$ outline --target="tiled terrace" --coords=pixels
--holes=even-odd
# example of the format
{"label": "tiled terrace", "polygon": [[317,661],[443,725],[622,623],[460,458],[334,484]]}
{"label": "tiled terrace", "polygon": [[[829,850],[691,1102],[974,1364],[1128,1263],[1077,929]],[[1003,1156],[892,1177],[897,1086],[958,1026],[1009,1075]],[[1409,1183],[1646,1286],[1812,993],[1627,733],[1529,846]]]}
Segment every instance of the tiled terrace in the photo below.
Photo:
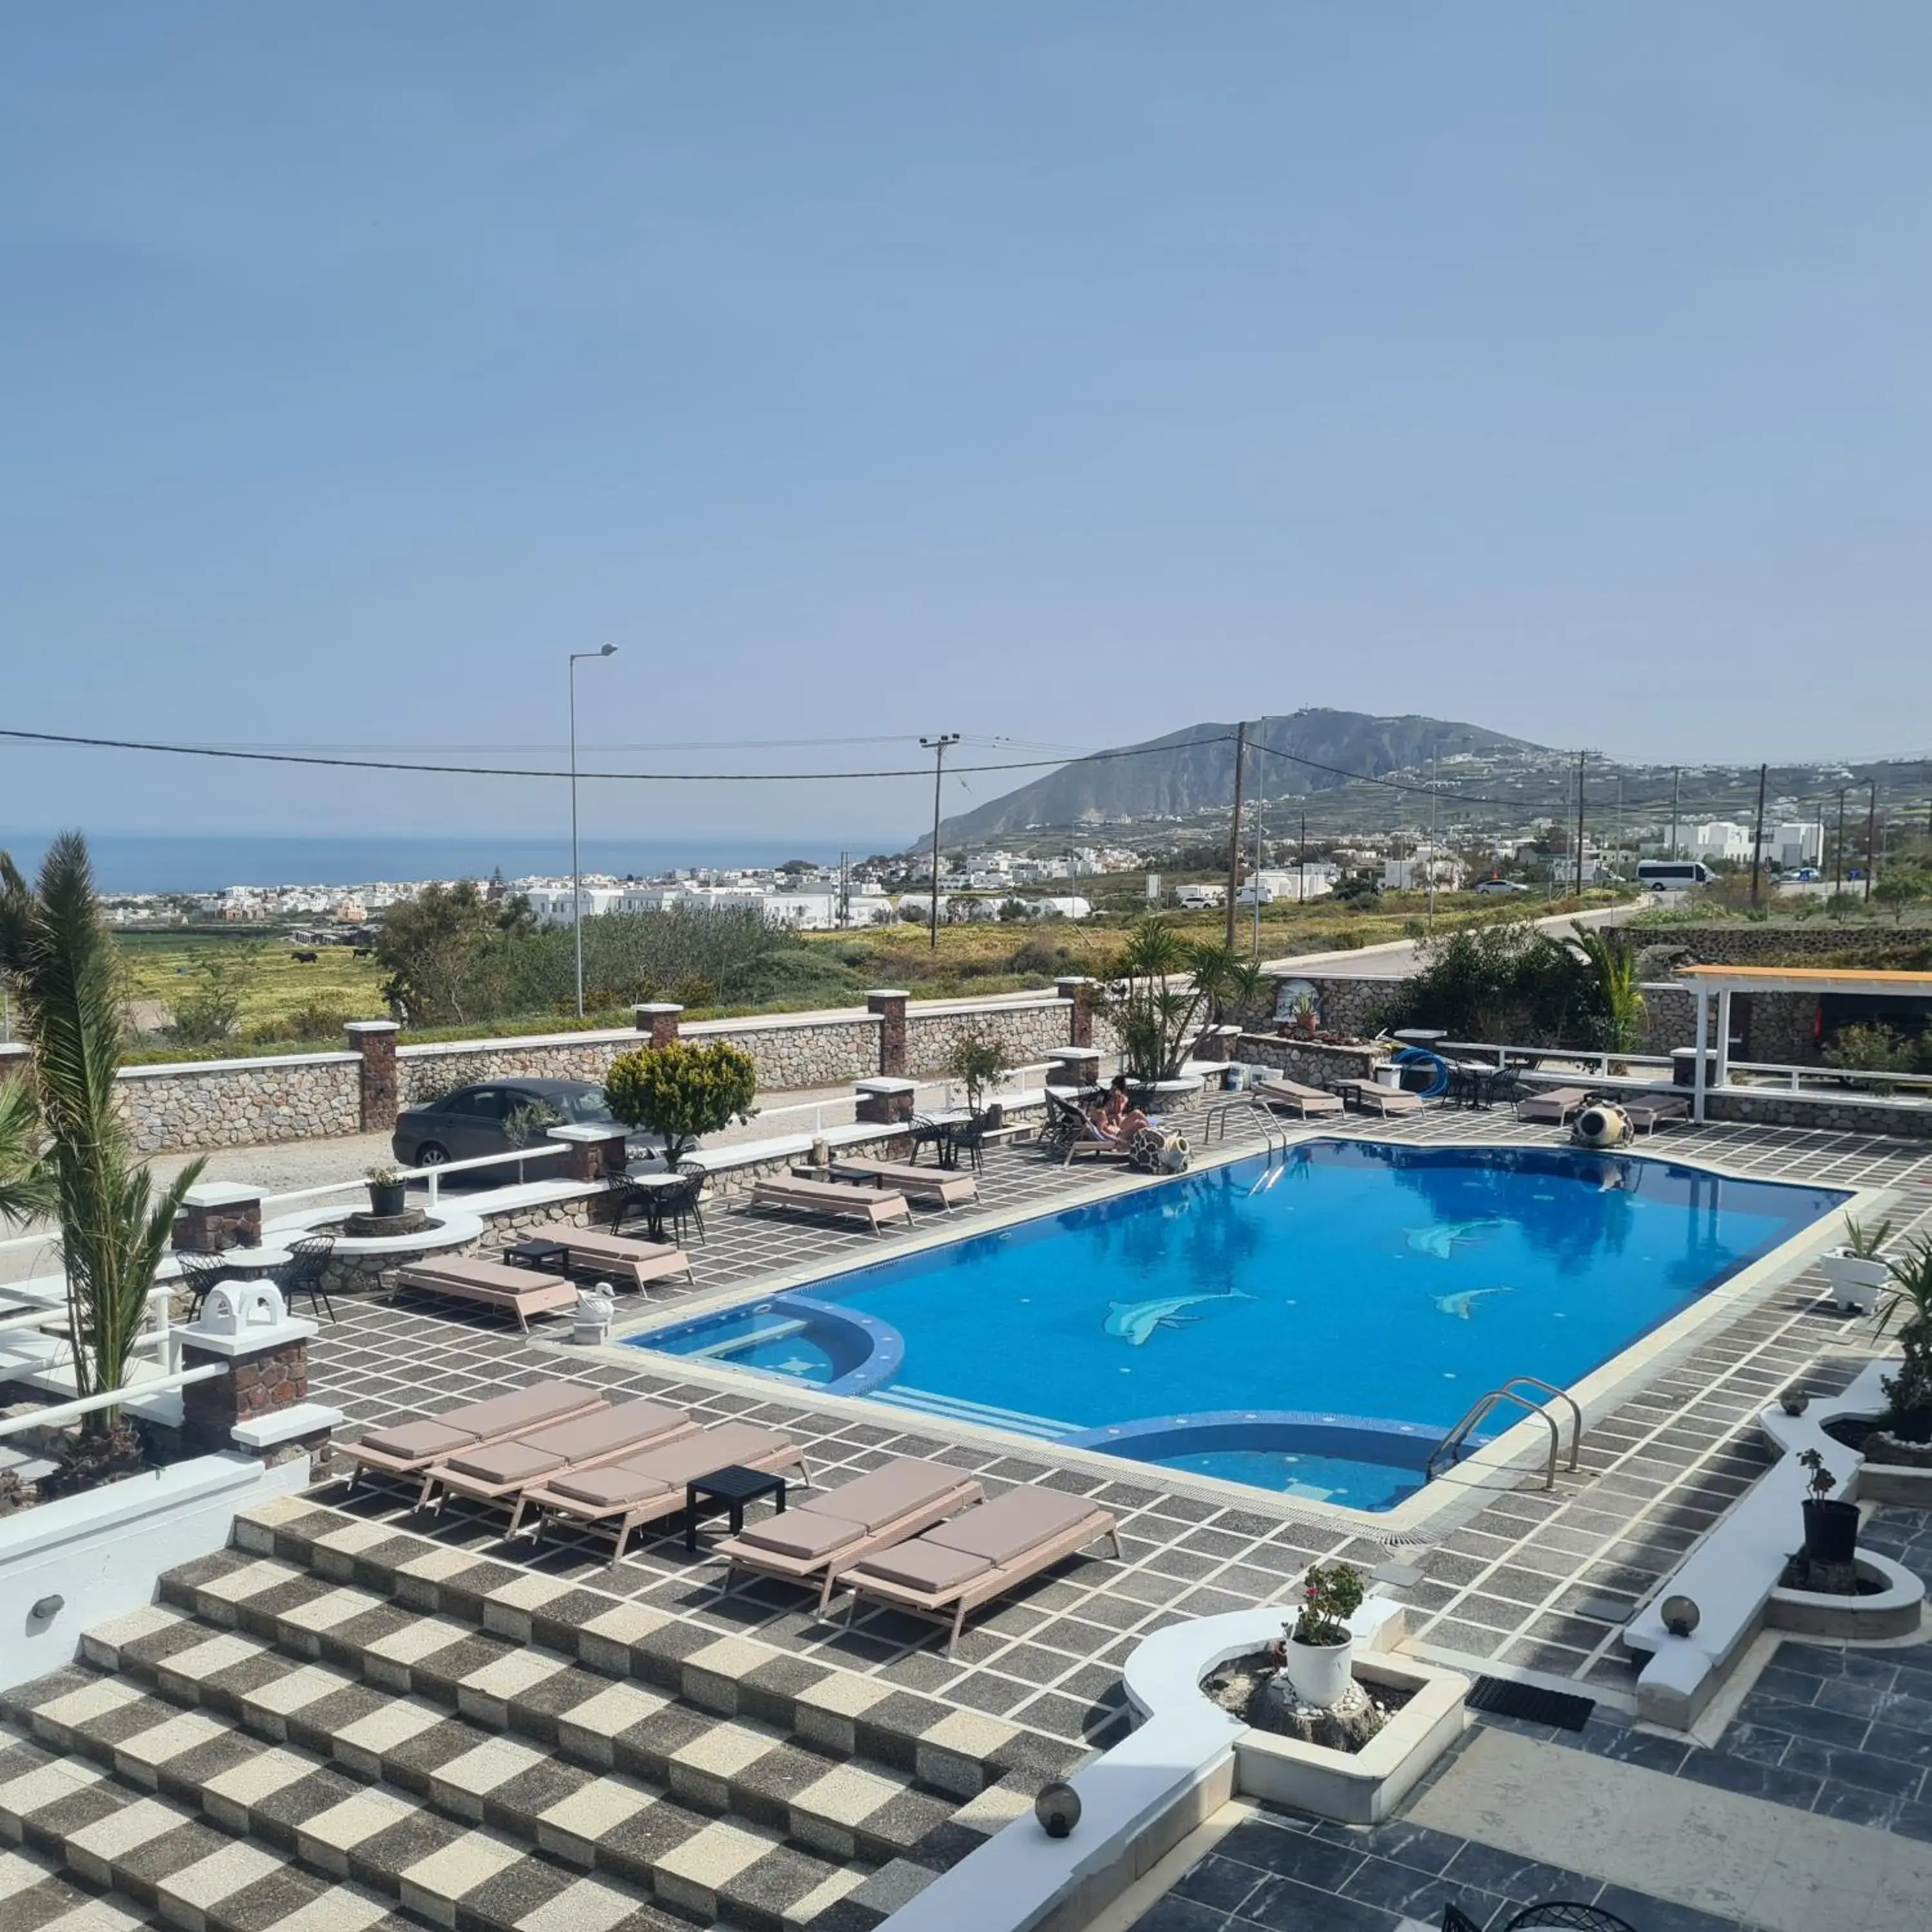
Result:
{"label": "tiled terrace", "polygon": [[[1398,1551],[1264,1492],[1234,1500],[1123,1462],[1118,1479],[1062,1462],[1036,1442],[1005,1450],[922,1415],[910,1427],[884,1406],[866,1414],[775,1385],[769,1397],[738,1377],[605,1361],[415,1299],[348,1307],[314,1350],[314,1390],[360,1424],[483,1395],[565,1369],[609,1386],[683,1402],[706,1420],[737,1417],[791,1430],[806,1447],[817,1481],[835,1483],[896,1454],[931,1456],[979,1473],[988,1490],[1027,1481],[1100,1496],[1120,1516],[1122,1558],[1084,1558],[973,1622],[951,1660],[927,1624],[877,1608],[820,1622],[796,1590],[757,1582],[727,1592],[720,1565],[685,1553],[680,1534],[658,1535],[611,1565],[608,1544],[560,1532],[538,1550],[500,1547],[496,1520],[452,1508],[429,1533],[573,1580],[586,1580],[721,1630],[738,1630],[1062,1738],[1104,1746],[1124,1730],[1119,1666],[1138,1639],[1174,1620],[1281,1598],[1310,1559],[1342,1555],[1372,1564],[1396,1556],[1420,1575],[1396,1592],[1412,1605],[1425,1653],[1501,1672],[1580,1678],[1594,1695],[1627,1701],[1632,1676],[1616,1643],[1622,1618],[1764,1465],[1750,1418],[1778,1389],[1798,1378],[1821,1388],[1840,1384],[1862,1356],[1859,1332],[1819,1307],[1815,1278],[1748,1296],[1732,1321],[1632,1394],[1586,1436],[1582,1468],[1548,1494],[1531,1488],[1472,1498],[1469,1521]],[[1659,1137],[1656,1148],[1772,1178],[1906,1190],[1910,1219],[1932,1225],[1932,1159],[1912,1144],[1856,1136],[1714,1126]],[[694,1288],[652,1293],[664,1306],[808,1268],[886,1254],[907,1236],[878,1237],[736,1210],[710,1214]],[[1089,1198],[1110,1178],[1088,1166],[1066,1170],[1024,1148],[989,1151],[979,1207],[943,1216],[945,1231],[964,1232],[993,1214]],[[1504,1115],[1434,1111],[1412,1122],[1350,1123],[1348,1131],[1384,1139],[1557,1144],[1558,1132],[1519,1128]],[[382,1492],[358,1495],[350,1508],[401,1520],[406,1501]],[[920,1233],[943,1217],[922,1213]]]}

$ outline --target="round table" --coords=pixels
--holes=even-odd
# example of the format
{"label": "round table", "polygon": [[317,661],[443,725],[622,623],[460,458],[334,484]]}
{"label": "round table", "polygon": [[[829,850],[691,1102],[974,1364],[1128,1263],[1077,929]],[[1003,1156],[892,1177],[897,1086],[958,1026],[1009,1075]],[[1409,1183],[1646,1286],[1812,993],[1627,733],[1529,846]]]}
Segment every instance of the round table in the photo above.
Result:
{"label": "round table", "polygon": [[244,1280],[257,1280],[290,1266],[296,1258],[290,1250],[275,1246],[260,1246],[238,1247],[222,1252],[225,1274]]}

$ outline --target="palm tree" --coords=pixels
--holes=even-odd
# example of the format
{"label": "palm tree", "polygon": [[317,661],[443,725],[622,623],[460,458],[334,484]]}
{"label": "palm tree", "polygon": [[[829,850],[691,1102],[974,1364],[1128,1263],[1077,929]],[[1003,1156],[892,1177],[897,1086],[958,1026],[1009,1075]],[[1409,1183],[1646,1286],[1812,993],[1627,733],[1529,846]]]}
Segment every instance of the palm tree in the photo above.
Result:
{"label": "palm tree", "polygon": [[48,1174],[41,1161],[38,1113],[32,1087],[26,1079],[0,1079],[0,1221],[13,1226],[28,1222],[52,1204]]}
{"label": "palm tree", "polygon": [[[157,1196],[147,1166],[135,1162],[114,1100],[124,1039],[112,939],[100,917],[84,839],[69,832],[56,840],[31,888],[8,854],[0,852],[0,970],[10,976],[19,1001],[31,1096],[47,1141],[41,1160],[47,1200],[59,1222],[68,1293],[69,1332],[77,1396],[106,1394],[125,1386],[133,1347],[184,1196],[200,1175],[202,1162],[192,1162]],[[134,1447],[117,1408],[95,1410],[82,1420],[83,1440],[114,1438],[127,1450]]]}
{"label": "palm tree", "polygon": [[1881,1306],[1876,1333],[1882,1335],[1896,1324],[1904,1357],[1897,1376],[1884,1378],[1882,1385],[1892,1406],[1888,1420],[1893,1432],[1910,1442],[1932,1440],[1932,1238],[1921,1236],[1907,1243],[1904,1258],[1888,1259],[1886,1264],[1893,1279],[1886,1300]]}
{"label": "palm tree", "polygon": [[1113,970],[1101,1008],[1118,1032],[1130,1077],[1147,1083],[1173,1079],[1201,1030],[1196,1022],[1203,1012],[1214,1015],[1255,1003],[1264,975],[1231,949],[1216,943],[1186,941],[1162,918],[1150,916],[1136,925]]}
{"label": "palm tree", "polygon": [[1605,1035],[1604,1044],[1610,1052],[1634,1052],[1640,1041],[1645,1009],[1635,949],[1622,938],[1592,928],[1574,928],[1574,940],[1594,976],[1596,995]]}

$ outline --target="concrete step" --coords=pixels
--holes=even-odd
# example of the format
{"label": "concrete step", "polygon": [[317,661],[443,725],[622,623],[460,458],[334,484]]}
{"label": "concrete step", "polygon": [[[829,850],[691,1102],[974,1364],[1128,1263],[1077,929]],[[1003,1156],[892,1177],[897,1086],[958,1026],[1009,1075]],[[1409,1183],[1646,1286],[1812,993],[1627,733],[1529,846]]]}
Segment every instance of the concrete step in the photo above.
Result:
{"label": "concrete step", "polygon": [[[742,1820],[702,1814],[636,1779],[598,1774],[560,1761],[542,1748],[328,1671],[266,1653],[214,1676],[253,1677],[252,1661],[287,1667],[262,1684],[257,1711],[280,1703],[304,1735],[266,1748],[256,1732],[202,1702],[184,1706],[134,1678],[76,1665],[9,1697],[8,1717],[45,1746],[96,1767],[254,1845],[272,1846],[310,1871],[356,1882],[434,1922],[506,1929],[518,1924],[522,1900],[556,1890],[559,1872],[589,1872],[604,1882],[614,1898],[764,1932],[820,1927],[864,1932],[885,1915],[859,1903],[826,1918],[872,1875],[856,1862],[842,1866],[784,1842],[780,1834]],[[246,1641],[188,1624],[185,1632],[219,1647]],[[310,1699],[286,1688],[293,1677],[322,1694]],[[494,1882],[490,1898],[470,1895]]]}
{"label": "concrete step", "polygon": [[[667,1798],[702,1814],[737,1817],[824,1857],[878,1864],[910,1858],[929,1871],[941,1868],[982,1840],[986,1823],[1017,1814],[1021,1796],[1004,1790],[970,1801],[963,1825],[956,1801],[918,1790],[911,1778],[799,1744],[769,1726],[691,1709],[658,1691],[562,1666],[513,1690],[489,1678],[457,1681],[453,1712],[446,1663],[427,1682],[436,1696],[388,1688],[352,1659],[311,1664],[244,1630],[222,1631],[164,1604],[145,1614],[138,1632],[105,1638],[90,1639],[89,1655],[119,1673],[118,1683],[146,1688],[177,1706],[219,1714],[257,1738],[293,1744],[357,1775],[434,1796],[436,1766],[470,1759],[492,1767],[524,1760],[548,1762],[557,1779],[594,1787],[572,1808],[616,1816]],[[548,1846],[563,1827],[501,1821]]]}
{"label": "concrete step", "polygon": [[[125,1926],[162,1923],[190,1932],[420,1932],[394,1911],[392,1902],[361,1886],[302,1870],[272,1848],[242,1840],[203,1822],[190,1808],[141,1792],[91,1762],[61,1756],[32,1742],[0,1732],[0,1833],[34,1864],[59,1874],[35,1882],[24,1894],[37,1903],[16,1921],[24,1931],[121,1932]],[[568,1932],[566,1925],[528,1916],[520,1932]],[[7,1898],[4,1922],[14,1932],[16,1900]],[[51,1904],[53,1915],[37,1924],[26,1913]],[[625,1932],[668,1932],[662,1924],[627,1928]],[[83,1887],[106,1895],[75,1898]]]}
{"label": "concrete step", "polygon": [[87,1890],[67,1877],[57,1862],[26,1850],[0,1850],[0,1916],[9,1932],[137,1932],[159,1922],[128,1900]]}
{"label": "concrete step", "polygon": [[1076,1745],[750,1639],[718,1634],[696,1623],[628,1600],[299,1497],[274,1499],[237,1515],[234,1550],[309,1571],[315,1577],[466,1628],[484,1646],[471,1653],[476,1665],[516,1649],[544,1648],[587,1670],[651,1685],[695,1708],[754,1719],[816,1746],[914,1775],[922,1785],[962,1799],[1001,1785],[1030,1802],[1041,1784],[1066,1775],[1085,1755]]}

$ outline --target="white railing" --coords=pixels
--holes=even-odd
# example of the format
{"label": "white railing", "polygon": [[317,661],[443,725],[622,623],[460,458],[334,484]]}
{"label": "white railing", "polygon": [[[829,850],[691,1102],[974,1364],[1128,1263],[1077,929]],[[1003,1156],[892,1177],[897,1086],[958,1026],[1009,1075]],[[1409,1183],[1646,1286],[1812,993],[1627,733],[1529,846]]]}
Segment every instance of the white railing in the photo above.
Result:
{"label": "white railing", "polygon": [[[518,1165],[521,1180],[521,1165],[528,1160],[555,1157],[569,1151],[566,1143],[555,1142],[498,1154],[443,1162],[426,1167],[398,1170],[396,1178],[404,1183],[422,1179],[428,1183],[428,1204],[433,1208],[438,1204],[440,1177],[501,1166]],[[320,1198],[332,1195],[362,1190],[367,1186],[366,1178],[360,1178],[262,1196],[262,1205],[265,1209],[272,1203],[281,1204]]]}
{"label": "white railing", "polygon": [[32,1428],[58,1426],[105,1408],[122,1406],[130,1400],[172,1392],[230,1372],[227,1363],[214,1363],[185,1370],[178,1370],[154,1378],[125,1384],[118,1390],[35,1408],[19,1416],[0,1420],[0,1438]]}
{"label": "white railing", "polygon": [[[827,1125],[851,1125],[850,1118],[829,1122],[825,1117],[828,1109],[837,1110],[842,1114],[856,1108],[856,1095],[835,1100],[797,1103],[779,1107],[758,1108],[754,1118],[760,1124],[790,1117],[810,1114],[812,1132],[821,1132]],[[1052,1063],[1043,1060],[1010,1070],[1006,1078],[1023,1084],[1001,1091],[989,1091],[984,1097],[988,1101],[1012,1099],[1026,1090],[1023,1083],[1026,1076],[1049,1071]],[[915,1082],[916,1093],[935,1093],[940,1096],[940,1105],[949,1108],[956,1104],[957,1083],[935,1078]],[[730,1144],[723,1143],[708,1151],[722,1152]]]}
{"label": "white railing", "polygon": [[[1932,1076],[1772,1063],[1752,1063],[1733,1059],[1726,1062],[1726,1090],[1780,1091],[1822,1098],[1850,1094],[1907,1105],[1932,1103]],[[1582,1072],[1605,1081],[1621,1078],[1612,1068],[1673,1070],[1675,1063],[1671,1056],[1486,1042],[1442,1041],[1430,1050],[1447,1055],[1481,1055],[1489,1058],[1499,1070],[1514,1064],[1531,1072]],[[1715,1048],[1706,1052],[1714,1062]],[[1707,1091],[1719,1091],[1714,1082]]]}

